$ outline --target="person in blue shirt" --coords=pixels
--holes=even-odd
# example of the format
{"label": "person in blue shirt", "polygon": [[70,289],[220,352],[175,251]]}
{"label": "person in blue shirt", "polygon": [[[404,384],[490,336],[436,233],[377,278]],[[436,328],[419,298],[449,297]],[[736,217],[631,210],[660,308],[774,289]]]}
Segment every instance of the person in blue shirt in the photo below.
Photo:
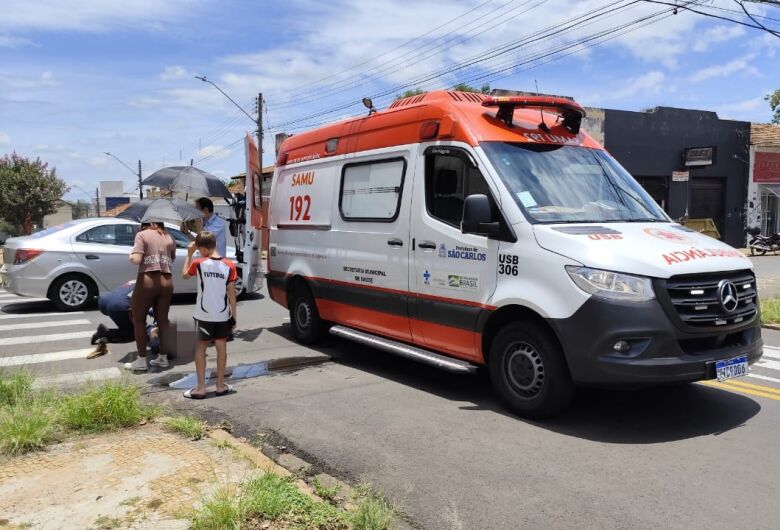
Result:
{"label": "person in blue shirt", "polygon": [[212,200],[206,197],[201,197],[195,201],[196,208],[203,213],[202,226],[200,221],[196,221],[197,227],[197,234],[203,231],[207,231],[215,235],[216,240],[216,250],[220,256],[227,256],[226,248],[227,246],[227,237],[228,225],[225,219],[214,213],[214,206]]}

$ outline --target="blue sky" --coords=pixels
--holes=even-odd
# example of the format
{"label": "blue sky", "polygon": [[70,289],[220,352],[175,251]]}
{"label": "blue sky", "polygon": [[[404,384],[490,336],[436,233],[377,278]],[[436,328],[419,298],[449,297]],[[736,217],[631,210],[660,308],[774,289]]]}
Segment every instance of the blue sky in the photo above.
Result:
{"label": "blue sky", "polygon": [[[262,90],[268,107],[265,164],[273,163],[272,135],[284,124],[321,112],[330,112],[283,128],[290,132],[362,112],[361,97],[389,92],[375,101],[384,108],[402,85],[439,89],[467,79],[501,88],[532,90],[536,79],[542,92],[571,95],[587,106],[637,110],[663,105],[713,110],[723,117],[766,123],[771,115],[763,96],[780,86],[780,40],[764,32],[682,11],[593,47],[569,46],[570,55],[552,60],[534,58],[594,34],[666,8],[658,4],[587,0],[418,0],[412,1],[348,0],[338,1],[290,0],[283,2],[224,0],[68,0],[5,0],[0,21],[0,152],[15,152],[49,161],[73,188],[68,197],[85,199],[88,192],[101,180],[124,180],[128,192],[135,186],[130,171],[102,153],[109,150],[133,168],[141,159],[145,175],[165,165],[187,164],[192,157],[198,166],[224,177],[244,171],[242,135],[254,125],[211,86],[194,79],[194,75],[208,75],[252,114],[254,96]],[[533,41],[488,61],[445,73],[461,62],[550,27],[565,27],[565,20],[613,3],[624,9],[560,34]],[[780,29],[780,8],[747,4],[769,26]],[[714,14],[740,18],[734,1],[715,0],[705,9]],[[505,69],[522,62],[520,69]]]}

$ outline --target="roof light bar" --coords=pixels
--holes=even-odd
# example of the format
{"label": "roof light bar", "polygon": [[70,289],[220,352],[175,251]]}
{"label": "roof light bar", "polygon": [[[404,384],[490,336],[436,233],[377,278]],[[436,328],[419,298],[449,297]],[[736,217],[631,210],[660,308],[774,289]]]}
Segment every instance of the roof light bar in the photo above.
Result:
{"label": "roof light bar", "polygon": [[539,108],[543,111],[554,112],[560,115],[562,119],[561,124],[573,134],[578,134],[582,120],[586,115],[585,110],[576,102],[567,98],[548,96],[489,96],[481,102],[483,107],[499,107],[496,117],[508,125],[512,125],[515,108]]}

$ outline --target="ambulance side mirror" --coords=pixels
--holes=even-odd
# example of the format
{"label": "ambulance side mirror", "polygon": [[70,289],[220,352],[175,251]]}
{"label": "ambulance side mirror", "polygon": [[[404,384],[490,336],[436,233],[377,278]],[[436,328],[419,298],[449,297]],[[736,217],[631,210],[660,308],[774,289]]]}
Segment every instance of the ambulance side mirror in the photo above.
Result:
{"label": "ambulance side mirror", "polygon": [[492,210],[490,202],[487,196],[483,194],[473,194],[465,198],[463,209],[463,214],[461,228],[462,233],[467,234],[467,233],[492,237],[498,236],[500,232],[500,223],[493,220]]}

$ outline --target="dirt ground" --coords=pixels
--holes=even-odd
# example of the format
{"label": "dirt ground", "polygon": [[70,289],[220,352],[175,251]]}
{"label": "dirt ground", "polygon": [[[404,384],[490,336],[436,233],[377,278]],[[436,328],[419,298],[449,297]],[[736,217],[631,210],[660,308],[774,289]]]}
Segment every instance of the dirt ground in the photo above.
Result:
{"label": "dirt ground", "polygon": [[50,447],[45,451],[0,461],[0,528],[71,529],[140,529],[175,530],[188,528],[187,514],[204,498],[220,486],[242,482],[250,476],[254,468],[253,464],[228,448],[221,447],[212,440],[191,441],[164,431],[159,425],[151,424],[139,428],[75,439]]}

